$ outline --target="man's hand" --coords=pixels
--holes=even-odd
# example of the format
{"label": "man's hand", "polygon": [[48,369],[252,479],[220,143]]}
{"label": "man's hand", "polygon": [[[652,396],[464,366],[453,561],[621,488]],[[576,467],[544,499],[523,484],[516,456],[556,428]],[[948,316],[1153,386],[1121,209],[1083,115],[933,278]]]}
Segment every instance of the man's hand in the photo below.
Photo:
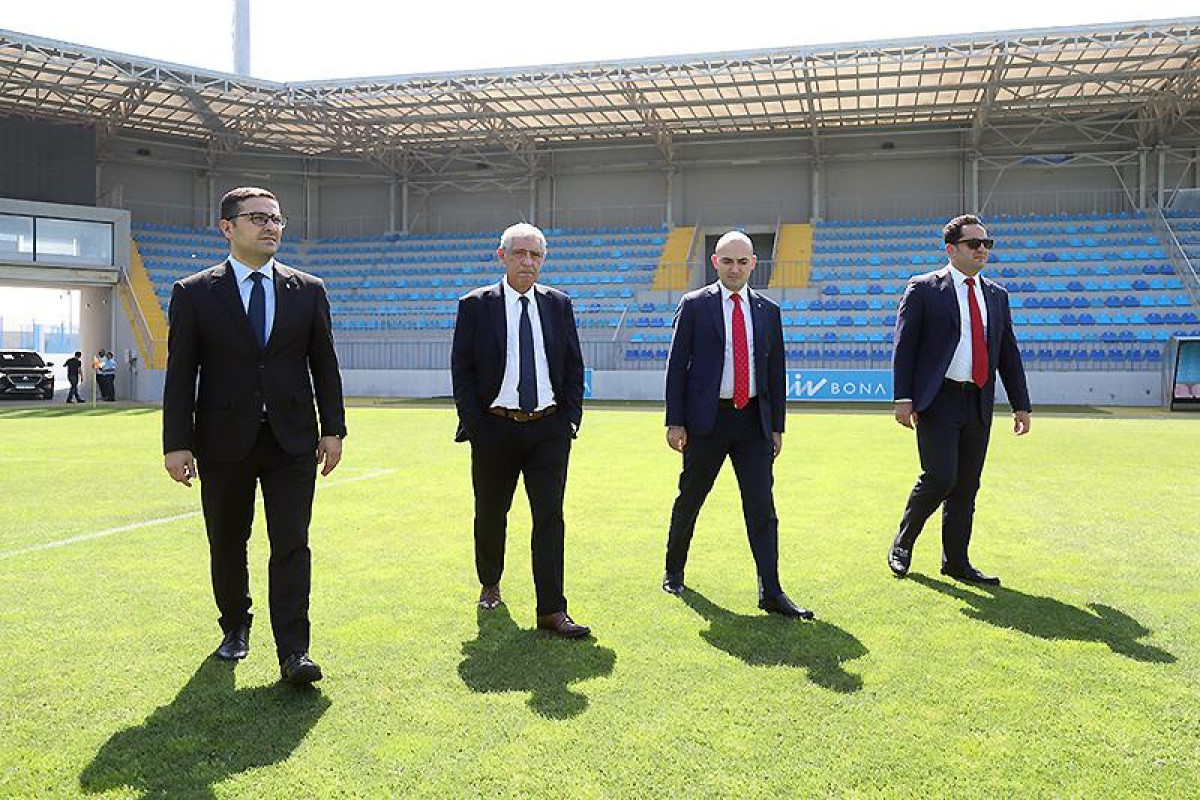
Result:
{"label": "man's hand", "polygon": [[193,453],[189,450],[178,450],[169,452],[164,455],[164,467],[172,479],[189,487],[191,486],[191,479],[197,477],[197,473]]}
{"label": "man's hand", "polygon": [[782,449],[783,440],[782,440],[782,432],[772,432],[773,458],[778,456]]}
{"label": "man's hand", "polygon": [[1029,411],[1014,411],[1014,433],[1018,436],[1022,436],[1029,432],[1031,424],[1031,416]]}
{"label": "man's hand", "polygon": [[681,453],[683,452],[687,445],[687,432],[685,426],[668,426],[666,434],[666,439],[669,446],[673,449]]}
{"label": "man's hand", "polygon": [[320,475],[325,476],[332,472],[341,460],[342,450],[342,440],[336,436],[325,436],[320,438],[316,452],[316,464],[323,464]]}
{"label": "man's hand", "polygon": [[912,429],[918,424],[918,414],[913,409],[913,403],[909,401],[894,403],[894,415],[897,422],[905,427]]}

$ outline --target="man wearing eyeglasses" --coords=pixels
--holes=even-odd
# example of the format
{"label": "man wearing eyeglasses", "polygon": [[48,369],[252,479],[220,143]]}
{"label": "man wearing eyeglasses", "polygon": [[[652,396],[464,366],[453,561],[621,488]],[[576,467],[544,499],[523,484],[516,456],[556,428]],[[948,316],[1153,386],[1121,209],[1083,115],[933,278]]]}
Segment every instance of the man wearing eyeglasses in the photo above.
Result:
{"label": "man wearing eyeglasses", "polygon": [[942,574],[963,582],[998,586],[1000,579],[975,569],[969,557],[975,499],[986,455],[993,413],[996,374],[1002,379],[1013,411],[1015,435],[1029,432],[1031,405],[1005,290],[981,274],[994,243],[978,217],[964,214],[949,221],[942,230],[949,263],[940,270],[912,277],[898,308],[894,340],[894,416],[899,424],[915,430],[922,472],[914,487],[888,555],[889,568],[901,579],[909,572],[914,545],[930,515],[942,505]]}
{"label": "man wearing eyeglasses", "polygon": [[286,220],[273,193],[259,188],[236,188],[221,200],[219,226],[231,249],[225,262],[175,282],[169,308],[168,360],[163,401],[164,466],[173,479],[188,486],[198,477],[210,551],[211,580],[224,637],[215,655],[229,662],[247,657],[252,616],[247,563],[247,546],[253,520],[256,486],[262,490],[269,544],[269,611],[283,681],[304,686],[323,676],[309,655],[309,603],[311,564],[308,534],[318,464],[326,476],[339,464],[346,430],[340,374],[331,331],[330,308],[322,280],[275,261]]}

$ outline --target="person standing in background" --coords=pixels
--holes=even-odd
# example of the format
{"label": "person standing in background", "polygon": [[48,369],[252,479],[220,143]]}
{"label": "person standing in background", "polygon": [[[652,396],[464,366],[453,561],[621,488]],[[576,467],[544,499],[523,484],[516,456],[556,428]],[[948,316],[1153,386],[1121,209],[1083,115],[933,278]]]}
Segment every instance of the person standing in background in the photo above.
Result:
{"label": "person standing in background", "polygon": [[64,362],[67,372],[67,376],[70,387],[67,395],[66,402],[68,404],[73,402],[80,403],[84,402],[79,394],[78,387],[81,379],[82,365],[81,357],[82,355],[81,351],[76,351],[73,356]]}

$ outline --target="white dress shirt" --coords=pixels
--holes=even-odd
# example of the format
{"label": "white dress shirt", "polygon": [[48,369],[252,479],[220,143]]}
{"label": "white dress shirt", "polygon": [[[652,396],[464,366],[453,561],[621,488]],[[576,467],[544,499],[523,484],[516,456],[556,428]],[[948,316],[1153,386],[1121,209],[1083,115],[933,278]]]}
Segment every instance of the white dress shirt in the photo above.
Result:
{"label": "white dress shirt", "polygon": [[[952,265],[947,265],[947,270],[955,285],[955,292],[960,314],[960,336],[954,354],[944,376],[948,379],[961,382],[970,382],[972,378],[972,347],[971,324],[967,294],[968,288],[965,283],[968,277]],[[981,275],[976,275],[973,289],[977,300],[984,328],[985,342],[988,318],[986,304],[982,290]]]}
{"label": "white dress shirt", "polygon": [[[731,298],[734,293],[718,282],[721,294],[725,336],[724,357],[720,393],[721,399],[732,399],[734,391],[733,317],[733,302]],[[748,290],[745,284],[737,293],[740,298],[748,349],[749,395],[752,398],[756,396],[756,384],[754,350],[754,334]]]}
{"label": "white dress shirt", "polygon": [[556,403],[551,383],[543,333],[536,298],[535,284],[524,296],[511,287],[505,277],[502,282],[505,309],[507,342],[505,371],[500,390],[492,405],[512,409],[520,409],[518,389],[520,366],[519,326],[522,309],[520,297],[529,297],[528,311],[532,329],[537,392],[537,402],[535,410],[541,410]]}
{"label": "white dress shirt", "polygon": [[[262,282],[265,295],[265,341],[269,341],[272,331],[276,305],[273,278],[274,258],[257,270],[264,275]],[[228,261],[232,265],[243,307],[248,315],[250,298],[254,283],[250,276],[254,270],[229,255]]]}

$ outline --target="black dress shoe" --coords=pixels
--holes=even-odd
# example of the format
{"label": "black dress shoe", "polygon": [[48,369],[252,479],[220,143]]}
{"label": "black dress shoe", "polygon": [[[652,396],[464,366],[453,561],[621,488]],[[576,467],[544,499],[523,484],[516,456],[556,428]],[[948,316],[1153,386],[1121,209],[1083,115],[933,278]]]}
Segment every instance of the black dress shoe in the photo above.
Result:
{"label": "black dress shoe", "polygon": [[945,575],[962,582],[985,585],[991,585],[998,586],[1001,582],[999,577],[985,574],[981,572],[969,564],[966,568],[953,568],[945,566],[941,567],[941,574]]}
{"label": "black dress shoe", "polygon": [[307,653],[294,653],[285,659],[281,666],[281,680],[296,685],[308,685],[322,679],[322,673],[318,665],[313,662]]}
{"label": "black dress shoe", "polygon": [[248,654],[250,625],[241,625],[226,633],[220,645],[214,653],[220,659],[228,661],[243,660]]}
{"label": "black dress shoe", "polygon": [[499,584],[482,586],[478,602],[478,606],[483,609],[490,610],[495,608],[502,604],[502,601]]}
{"label": "black dress shoe", "polygon": [[813,611],[795,605],[782,591],[778,595],[762,597],[758,602],[759,608],[770,613],[776,613],[788,617],[810,620],[814,619],[815,615]]}
{"label": "black dress shoe", "polygon": [[681,595],[685,588],[682,574],[667,572],[664,575],[662,583],[662,589],[666,592],[673,595]]}
{"label": "black dress shoe", "polygon": [[905,577],[909,570],[911,563],[912,551],[893,543],[888,554],[888,566],[897,578],[901,578]]}

